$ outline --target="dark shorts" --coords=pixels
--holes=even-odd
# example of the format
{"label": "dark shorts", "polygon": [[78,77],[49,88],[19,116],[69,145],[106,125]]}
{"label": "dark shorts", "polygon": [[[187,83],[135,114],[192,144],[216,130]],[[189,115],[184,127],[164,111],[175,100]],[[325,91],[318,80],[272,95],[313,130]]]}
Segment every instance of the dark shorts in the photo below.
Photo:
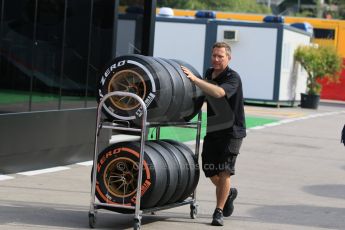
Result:
{"label": "dark shorts", "polygon": [[206,177],[211,177],[218,174],[223,171],[229,172],[230,176],[235,174],[235,169],[236,159],[240,149],[242,142],[242,138],[237,139],[228,137],[219,137],[206,136],[204,140],[203,146],[202,157],[202,168],[204,172]]}

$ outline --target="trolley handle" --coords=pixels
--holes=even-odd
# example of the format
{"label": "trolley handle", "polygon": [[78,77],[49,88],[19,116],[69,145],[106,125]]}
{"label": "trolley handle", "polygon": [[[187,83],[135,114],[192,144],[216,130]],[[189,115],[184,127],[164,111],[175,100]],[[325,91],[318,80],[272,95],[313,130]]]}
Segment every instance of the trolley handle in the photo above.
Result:
{"label": "trolley handle", "polygon": [[100,120],[100,118],[101,110],[105,102],[109,97],[116,96],[132,97],[140,103],[142,110],[143,108],[142,124],[141,124],[143,129],[146,125],[147,117],[147,110],[146,105],[142,99],[137,95],[133,93],[120,91],[113,91],[115,92],[111,92],[103,96],[98,105],[97,112],[97,124],[99,124]]}

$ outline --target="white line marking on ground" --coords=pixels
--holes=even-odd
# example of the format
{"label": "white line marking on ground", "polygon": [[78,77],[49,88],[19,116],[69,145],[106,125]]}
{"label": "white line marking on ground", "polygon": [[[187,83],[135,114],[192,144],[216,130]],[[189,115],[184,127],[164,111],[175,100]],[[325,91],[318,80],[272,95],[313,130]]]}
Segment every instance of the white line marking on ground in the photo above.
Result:
{"label": "white line marking on ground", "polygon": [[258,126],[250,128],[248,129],[251,130],[257,130],[265,128],[264,124],[263,126]]}
{"label": "white line marking on ground", "polygon": [[13,179],[15,178],[10,176],[4,175],[0,175],[0,181],[8,180]]}
{"label": "white line marking on ground", "polygon": [[86,161],[84,162],[75,163],[78,165],[87,166],[92,166],[93,165],[93,161]]}
{"label": "white line marking on ground", "polygon": [[[259,126],[257,126],[250,128],[247,129],[247,133],[249,133],[251,129],[252,130],[259,130],[264,129],[269,127],[273,127],[297,121],[320,117],[332,115],[336,115],[340,114],[345,113],[345,110],[341,111],[329,112],[314,114],[312,114],[307,116],[295,118],[290,118],[282,120],[275,122],[270,123]],[[190,145],[195,144],[195,143],[194,139],[193,141],[184,142],[185,144]],[[202,144],[202,139],[201,142]]]}
{"label": "white line marking on ground", "polygon": [[308,119],[321,117],[333,115],[337,115],[340,114],[345,113],[345,111],[338,111],[334,112],[328,112],[316,114],[312,114],[307,116],[296,118],[286,119],[271,123],[266,124],[261,126],[258,126],[247,129],[248,130],[258,130],[263,129],[268,127],[272,127],[276,126],[293,122],[302,120],[306,120]]}
{"label": "white line marking on ground", "polygon": [[279,122],[275,122],[273,123],[269,123],[262,126],[267,127],[271,127],[276,126],[281,124]]}
{"label": "white line marking on ground", "polygon": [[42,174],[55,172],[60,171],[71,169],[68,167],[60,166],[58,167],[54,167],[45,169],[29,171],[18,173],[17,174],[21,175],[30,176]]}

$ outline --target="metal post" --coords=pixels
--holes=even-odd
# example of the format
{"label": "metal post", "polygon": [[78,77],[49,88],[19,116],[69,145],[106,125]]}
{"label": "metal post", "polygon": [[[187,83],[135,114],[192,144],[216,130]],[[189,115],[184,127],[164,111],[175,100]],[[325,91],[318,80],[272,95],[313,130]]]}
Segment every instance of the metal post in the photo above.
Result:
{"label": "metal post", "polygon": [[64,2],[64,11],[63,26],[62,35],[61,54],[60,72],[59,79],[59,93],[58,106],[58,110],[61,110],[62,104],[62,84],[64,76],[64,64],[65,58],[64,60],[65,55],[65,51],[66,35],[67,17],[68,1],[66,0]]}
{"label": "metal post", "polygon": [[156,0],[151,0],[153,1],[144,1],[144,13],[142,33],[142,44],[141,48],[142,52],[141,54],[148,56],[153,56],[154,35],[155,28],[156,12]]}
{"label": "metal post", "polygon": [[160,126],[156,127],[156,140],[159,140],[160,138],[160,127],[158,127]]}
{"label": "metal post", "polygon": [[[197,125],[196,141],[195,150],[195,157],[197,164],[199,160],[200,144],[201,137],[202,119],[202,112],[201,110],[198,114]],[[196,189],[195,189],[192,195],[193,203],[195,206],[196,200],[197,193],[196,195]]]}

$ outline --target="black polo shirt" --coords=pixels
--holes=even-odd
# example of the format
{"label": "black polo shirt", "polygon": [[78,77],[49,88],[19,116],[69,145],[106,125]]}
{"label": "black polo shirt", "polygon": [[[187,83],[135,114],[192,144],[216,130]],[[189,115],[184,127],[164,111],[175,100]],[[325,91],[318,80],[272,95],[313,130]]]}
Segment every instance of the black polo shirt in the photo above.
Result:
{"label": "black polo shirt", "polygon": [[207,104],[207,136],[228,136],[232,138],[242,138],[246,136],[245,116],[244,109],[244,101],[243,96],[242,83],[239,74],[230,68],[228,66],[225,70],[214,79],[212,77],[213,68],[209,68],[206,72],[205,77],[208,82],[215,84],[219,86],[225,90],[226,96],[222,98],[216,98],[208,95],[206,96]]}

